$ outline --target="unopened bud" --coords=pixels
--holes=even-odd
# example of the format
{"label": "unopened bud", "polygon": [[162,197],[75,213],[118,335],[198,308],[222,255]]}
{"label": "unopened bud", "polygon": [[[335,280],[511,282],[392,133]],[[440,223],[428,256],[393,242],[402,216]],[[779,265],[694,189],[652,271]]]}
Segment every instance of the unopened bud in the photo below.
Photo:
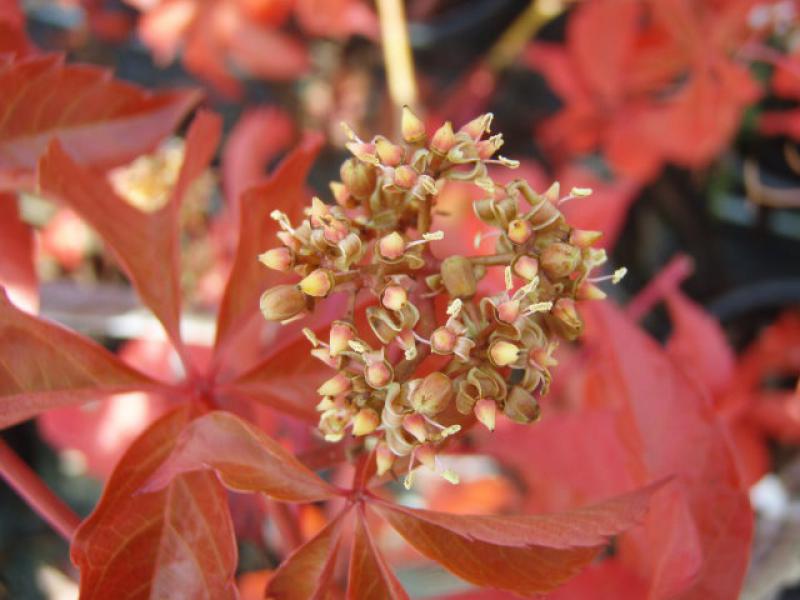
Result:
{"label": "unopened bud", "polygon": [[356,200],[349,192],[346,186],[342,182],[332,181],[329,185],[332,195],[338,205],[344,208],[353,208],[358,205]]}
{"label": "unopened bud", "polygon": [[380,418],[377,412],[370,408],[363,408],[353,417],[352,424],[352,434],[355,436],[361,436],[368,435],[374,432],[380,424]]}
{"label": "unopened bud", "polygon": [[405,252],[405,242],[402,236],[397,232],[393,232],[380,239],[378,243],[378,250],[380,255],[387,260],[395,260],[400,258]]}
{"label": "unopened bud", "polygon": [[539,263],[536,258],[524,255],[518,257],[513,263],[512,268],[514,273],[523,279],[530,281],[534,279],[538,275]]}
{"label": "unopened bud", "polygon": [[423,416],[417,413],[408,415],[403,418],[402,427],[420,443],[424,443],[427,439],[428,436],[427,429]]}
{"label": "unopened bud", "polygon": [[399,165],[394,172],[394,185],[404,190],[409,190],[413,188],[419,176],[417,172],[411,167],[407,165]]}
{"label": "unopened bud", "polygon": [[583,322],[577,310],[574,300],[565,297],[559,299],[555,304],[551,312],[560,334],[567,340],[572,340],[578,337],[583,329]]}
{"label": "unopened bud", "polygon": [[576,298],[579,300],[601,300],[606,298],[607,294],[600,288],[596,285],[588,281],[584,281],[579,287],[576,294]]}
{"label": "unopened bud", "polygon": [[501,367],[509,365],[515,362],[519,356],[519,349],[516,345],[504,340],[496,340],[490,345],[488,352],[490,360],[495,366]]}
{"label": "unopened bud", "polygon": [[307,301],[306,297],[295,285],[285,284],[273,287],[263,293],[260,299],[260,308],[263,315],[268,321],[284,321],[297,316],[307,308]]}
{"label": "unopened bud", "polygon": [[515,219],[509,223],[507,231],[508,238],[514,243],[520,245],[526,243],[533,236],[533,228],[530,222],[524,219]]}
{"label": "unopened bud", "polygon": [[509,300],[499,304],[497,307],[497,315],[500,320],[508,323],[512,323],[516,320],[520,313],[520,302],[517,300]]}
{"label": "unopened bud", "polygon": [[492,398],[484,398],[477,401],[474,407],[474,413],[478,421],[482,423],[489,431],[494,431],[496,423],[496,414],[497,410],[496,403]]}
{"label": "unopened bud", "polygon": [[367,198],[371,195],[375,188],[377,177],[375,168],[356,159],[352,158],[344,162],[341,168],[340,173],[341,179],[351,195],[359,200],[363,200]]}
{"label": "unopened bud", "polygon": [[541,412],[540,406],[535,397],[520,386],[515,386],[511,390],[506,400],[504,408],[504,414],[511,420],[521,424],[528,424],[538,419]]}
{"label": "unopened bud", "polygon": [[279,247],[267,251],[258,256],[260,262],[269,268],[277,271],[286,272],[290,270],[294,265],[294,254],[289,248],[283,247]]}
{"label": "unopened bud", "polygon": [[410,396],[410,404],[415,411],[426,416],[433,416],[442,412],[449,404],[454,394],[452,382],[448,376],[438,371],[436,371],[426,376]]}
{"label": "unopened bud", "polygon": [[388,285],[384,291],[381,300],[383,306],[390,310],[399,311],[405,306],[408,300],[408,293],[404,288],[398,285]]}
{"label": "unopened bud", "polygon": [[332,272],[326,269],[316,269],[299,282],[299,286],[301,291],[306,294],[313,297],[326,297],[331,291],[335,284],[334,278]]}
{"label": "unopened bud", "polygon": [[376,447],[375,451],[376,455],[377,473],[378,476],[382,476],[392,468],[395,460],[395,456],[386,443],[380,442]]}
{"label": "unopened bud", "polygon": [[449,257],[443,261],[441,268],[442,280],[449,294],[455,298],[468,298],[474,295],[477,289],[477,283],[471,262],[465,257],[456,255]]}
{"label": "unopened bud", "polygon": [[375,143],[377,154],[382,164],[392,167],[396,167],[402,163],[405,152],[401,146],[394,144],[385,138],[379,137]]}
{"label": "unopened bud", "polygon": [[329,349],[331,356],[335,357],[350,349],[349,343],[356,338],[356,331],[352,324],[341,321],[334,321],[331,327]]}
{"label": "unopened bud", "polygon": [[599,231],[573,229],[570,234],[569,239],[569,243],[580,248],[587,248],[591,246],[601,238],[603,234]]}
{"label": "unopened bud", "polygon": [[567,276],[573,272],[579,265],[581,260],[581,254],[580,249],[572,245],[560,242],[556,242],[546,247],[542,252],[539,259],[540,266],[545,273],[552,279],[559,279]]}
{"label": "unopened bud", "polygon": [[557,366],[558,362],[555,358],[553,358],[551,353],[552,349],[547,347],[542,347],[540,348],[533,348],[529,353],[529,363],[533,366],[539,369],[546,369],[553,366]]}
{"label": "unopened bud", "polygon": [[318,394],[325,396],[336,396],[347,391],[351,388],[351,380],[341,373],[337,373],[337,374],[324,382],[317,390]]}
{"label": "unopened bud", "polygon": [[424,141],[426,136],[425,126],[421,119],[414,114],[408,106],[403,107],[401,122],[401,130],[403,138],[407,143],[414,144]]}
{"label": "unopened bud", "polygon": [[389,385],[393,378],[393,371],[390,365],[384,360],[373,362],[365,367],[364,373],[366,382],[372,387],[376,389],[381,389]]}
{"label": "unopened bud", "polygon": [[479,140],[485,133],[490,131],[490,128],[493,117],[493,113],[487,113],[477,117],[460,128],[460,132],[463,132],[470,136],[475,141]]}
{"label": "unopened bud", "polygon": [[454,332],[444,327],[438,327],[432,334],[430,339],[432,351],[437,354],[444,354],[444,355],[452,353],[455,349],[458,337]]}
{"label": "unopened bud", "polygon": [[451,122],[448,121],[435,132],[431,140],[430,145],[431,150],[441,155],[446,155],[455,143],[455,136]]}

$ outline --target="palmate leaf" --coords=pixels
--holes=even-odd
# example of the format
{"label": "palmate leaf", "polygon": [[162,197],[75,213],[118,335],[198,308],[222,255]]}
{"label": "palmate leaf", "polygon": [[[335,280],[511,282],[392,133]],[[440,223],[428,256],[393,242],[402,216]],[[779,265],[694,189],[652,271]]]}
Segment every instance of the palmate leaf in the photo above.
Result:
{"label": "palmate leaf", "polygon": [[109,71],[89,65],[66,65],[60,55],[45,55],[0,62],[0,139],[0,190],[31,185],[37,161],[53,138],[58,138],[65,149],[78,164],[102,168],[116,166],[154,149],[158,142],[172,131],[200,99],[199,91],[152,93],[133,85],[113,79]]}
{"label": "palmate leaf", "polygon": [[184,408],[173,411],[156,422],[137,439],[124,455],[107,484],[99,504],[77,532],[71,550],[72,560],[80,569],[81,598],[103,600],[110,598],[142,599],[163,598],[233,599],[237,597],[234,580],[237,558],[235,539],[225,491],[213,473],[198,472],[179,475],[157,492],[139,493],[140,489],[173,448],[180,433],[190,420],[190,411]]}
{"label": "palmate leaf", "polygon": [[407,594],[380,552],[375,546],[364,513],[359,511],[356,516],[355,529],[349,565],[347,596],[348,600],[408,600]]}

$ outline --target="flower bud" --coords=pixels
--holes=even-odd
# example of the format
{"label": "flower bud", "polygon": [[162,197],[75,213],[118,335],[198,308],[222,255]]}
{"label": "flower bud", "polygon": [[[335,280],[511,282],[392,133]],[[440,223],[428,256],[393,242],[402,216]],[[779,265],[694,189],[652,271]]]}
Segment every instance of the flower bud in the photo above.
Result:
{"label": "flower bud", "polygon": [[529,221],[524,219],[514,219],[509,223],[507,231],[508,238],[514,243],[520,245],[525,243],[533,236],[533,228]]}
{"label": "flower bud", "polygon": [[286,272],[290,270],[294,265],[294,254],[289,248],[283,247],[279,247],[267,251],[258,256],[260,262],[269,268],[277,271]]}
{"label": "flower bud", "polygon": [[371,362],[365,367],[364,374],[367,384],[376,389],[380,389],[385,387],[390,384],[393,378],[393,371],[390,365],[384,360],[378,360],[380,361]]}
{"label": "flower bud", "polygon": [[392,167],[396,167],[402,163],[405,152],[401,146],[394,144],[385,138],[379,137],[376,141],[375,145],[377,154],[382,164]]}
{"label": "flower bud", "polygon": [[288,284],[282,284],[269,289],[263,293],[260,299],[260,308],[263,315],[268,321],[284,321],[292,318],[298,315],[307,308],[307,298],[296,286]]}
{"label": "flower bud", "polygon": [[408,106],[404,106],[401,119],[401,132],[404,139],[407,143],[413,144],[421,142],[425,140],[426,134],[425,126],[421,119],[414,114]]}
{"label": "flower bud", "polygon": [[404,190],[409,190],[413,188],[419,176],[417,172],[411,167],[407,165],[399,165],[394,172],[394,185]]}
{"label": "flower bud", "polygon": [[381,256],[388,260],[397,260],[405,253],[405,242],[403,238],[399,233],[395,231],[381,238],[378,244],[378,251]]}
{"label": "flower bud", "polygon": [[430,339],[432,351],[437,354],[447,355],[454,351],[457,341],[458,335],[445,327],[438,327],[432,334]]}
{"label": "flower bud", "polygon": [[606,298],[607,294],[600,288],[596,285],[588,281],[584,281],[578,288],[576,295],[576,299],[581,300],[601,300]]}
{"label": "flower bud", "polygon": [[574,300],[565,297],[558,300],[551,311],[554,321],[559,333],[567,340],[572,340],[578,337],[583,329],[583,322],[577,310]]}
{"label": "flower bud", "polygon": [[456,142],[455,136],[451,122],[447,121],[434,134],[430,143],[430,149],[436,153],[442,155],[446,155]]}
{"label": "flower bud", "polygon": [[455,298],[468,298],[475,294],[477,287],[477,283],[472,265],[468,259],[462,256],[457,255],[449,257],[443,261],[441,268],[442,281],[449,294]]}
{"label": "flower bud", "polygon": [[587,248],[591,246],[601,238],[603,234],[599,231],[573,229],[570,234],[569,239],[569,243],[580,248]]}
{"label": "flower bud", "polygon": [[384,290],[381,300],[383,306],[390,310],[399,311],[405,306],[408,300],[408,293],[404,288],[398,285],[389,285]]}
{"label": "flower bud", "polygon": [[375,189],[375,185],[377,180],[377,176],[375,168],[354,158],[351,158],[344,162],[340,171],[340,175],[343,182],[352,196],[359,200],[363,200],[369,197]]}
{"label": "flower bud", "polygon": [[442,412],[449,404],[454,394],[452,382],[448,376],[438,371],[436,371],[426,376],[413,392],[409,398],[412,408],[419,413],[428,416],[433,416]]}
{"label": "flower bud", "polygon": [[518,276],[526,280],[531,281],[538,275],[539,263],[536,258],[524,255],[518,257],[512,264],[512,271]]}
{"label": "flower bud", "polygon": [[342,321],[335,321],[331,324],[329,350],[331,356],[335,357],[350,349],[349,342],[357,337],[354,326],[350,323]]}
{"label": "flower bud", "polygon": [[331,291],[335,284],[333,273],[327,269],[316,269],[299,282],[299,287],[302,292],[313,297],[326,297]]}
{"label": "flower bud", "polygon": [[357,202],[354,197],[350,195],[349,191],[345,185],[341,182],[336,181],[332,181],[329,185],[332,195],[338,205],[344,208],[353,208],[357,206]]}
{"label": "flower bud", "polygon": [[551,279],[559,279],[568,276],[580,265],[581,255],[579,248],[565,243],[557,242],[551,244],[542,251],[539,262],[542,269]]}
{"label": "flower bud", "polygon": [[520,313],[520,302],[517,300],[508,300],[497,305],[497,316],[500,320],[508,323],[512,323],[516,320]]}
{"label": "flower bud", "polygon": [[317,390],[318,394],[325,396],[336,396],[347,391],[351,388],[351,382],[343,373],[337,373],[337,374],[324,382]]}
{"label": "flower bud", "polygon": [[495,401],[490,398],[484,398],[477,401],[474,407],[474,413],[478,421],[482,423],[489,431],[494,431],[496,423],[496,415],[497,409]]}
{"label": "flower bud", "polygon": [[355,436],[361,436],[368,435],[374,432],[380,424],[380,418],[377,412],[370,408],[363,408],[353,417],[352,424],[352,434]]}
{"label": "flower bud", "polygon": [[406,431],[422,444],[426,441],[428,436],[427,429],[424,418],[421,414],[411,414],[403,417],[402,428]]}
{"label": "flower bud", "polygon": [[504,408],[504,414],[511,420],[521,424],[528,424],[538,419],[541,412],[539,404],[534,396],[520,386],[514,386],[511,390],[506,400]]}
{"label": "flower bud", "polygon": [[380,442],[376,447],[375,451],[376,455],[377,473],[378,476],[382,476],[392,468],[396,457],[387,444]]}
{"label": "flower bud", "polygon": [[519,356],[519,348],[515,345],[505,340],[496,340],[490,345],[488,353],[490,360],[494,365],[500,367],[507,366],[515,362]]}
{"label": "flower bud", "polygon": [[466,133],[469,136],[476,141],[480,139],[485,133],[490,131],[490,128],[493,117],[493,113],[486,113],[479,116],[469,122],[460,128],[460,132]]}

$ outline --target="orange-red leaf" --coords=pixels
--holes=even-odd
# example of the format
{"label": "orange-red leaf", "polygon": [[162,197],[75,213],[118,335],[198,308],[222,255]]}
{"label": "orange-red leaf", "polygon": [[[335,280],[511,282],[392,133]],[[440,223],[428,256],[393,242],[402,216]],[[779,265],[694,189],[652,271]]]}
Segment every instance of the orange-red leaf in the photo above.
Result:
{"label": "orange-red leaf", "polygon": [[0,286],[5,287],[7,293],[15,304],[31,312],[36,312],[38,305],[38,283],[33,260],[33,236],[31,228],[22,222],[19,217],[16,199],[14,195],[0,193]]}
{"label": "orange-red leaf", "polygon": [[0,188],[31,183],[36,163],[52,139],[58,138],[77,164],[105,168],[122,164],[154,148],[160,140],[173,130],[200,99],[199,93],[194,91],[151,93],[133,85],[113,79],[109,71],[88,65],[65,65],[62,57],[54,55],[26,58],[0,66],[0,149]]}
{"label": "orange-red leaf", "polygon": [[264,597],[278,600],[308,600],[328,597],[324,594],[329,591],[341,539],[342,521],[347,513],[343,512],[326,525],[318,534],[294,551],[282,564],[270,580]]}
{"label": "orange-red leaf", "polygon": [[187,135],[186,152],[178,181],[166,206],[154,213],[145,213],[135,208],[116,195],[108,182],[87,168],[78,164],[59,141],[52,143],[39,165],[39,181],[42,191],[65,202],[93,227],[111,248],[137,289],[142,300],[161,321],[174,344],[181,348],[179,327],[180,309],[180,258],[178,210],[181,201],[191,183],[204,171],[212,157],[220,135],[221,123],[219,118],[211,113],[200,112],[194,121]]}
{"label": "orange-red leaf", "polygon": [[0,428],[7,427],[32,417],[48,409],[75,404],[121,392],[152,389],[158,386],[157,382],[125,365],[113,355],[98,345],[55,324],[49,323],[27,314],[13,306],[0,288]]}
{"label": "orange-red leaf", "polygon": [[408,542],[423,554],[438,562],[457,575],[477,585],[500,588],[523,594],[545,593],[561,585],[591,561],[612,536],[627,530],[641,520],[646,514],[651,496],[663,483],[658,483],[595,505],[570,511],[548,515],[519,516],[456,515],[379,503],[374,507]]}
{"label": "orange-red leaf", "polygon": [[232,414],[216,411],[207,414],[191,423],[183,432],[168,460],[162,465],[147,484],[147,489],[157,489],[166,485],[176,476],[184,473],[209,469],[215,469],[227,487],[237,491],[262,492],[278,500],[293,502],[310,502],[327,499],[336,496],[338,491],[304,466],[287,450],[260,430]]}
{"label": "orange-red leaf", "polygon": [[137,491],[172,449],[178,436],[190,419],[187,409],[179,409],[160,419],[137,439],[118,464],[97,507],[76,533],[72,548],[72,560],[81,570],[81,598],[102,600],[114,598],[202,598],[210,600],[236,598],[234,576],[237,560],[235,540],[224,489],[212,474],[199,472],[181,475],[157,492],[144,494]]}
{"label": "orange-red leaf", "polygon": [[363,514],[358,512],[349,568],[347,595],[348,600],[404,600],[409,597],[379,551],[375,546]]}

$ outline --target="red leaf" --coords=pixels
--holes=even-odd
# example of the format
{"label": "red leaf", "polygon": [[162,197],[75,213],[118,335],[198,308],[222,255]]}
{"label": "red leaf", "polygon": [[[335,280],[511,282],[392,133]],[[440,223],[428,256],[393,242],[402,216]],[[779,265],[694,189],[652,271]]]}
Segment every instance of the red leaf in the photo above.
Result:
{"label": "red leaf", "polygon": [[0,54],[15,54],[20,56],[29,52],[32,48],[31,44],[25,32],[25,16],[16,0],[0,0]]}
{"label": "red leaf", "polygon": [[593,559],[611,536],[618,534],[639,522],[645,516],[652,494],[664,484],[661,482],[589,507],[549,515],[515,516],[454,515],[379,503],[374,507],[410,544],[427,557],[438,562],[457,575],[477,585],[495,587],[523,594],[545,593],[554,589],[576,574]]}
{"label": "red leaf", "polygon": [[58,326],[31,316],[14,307],[0,288],[0,428],[7,427],[32,417],[48,409],[76,404],[116,393],[157,388],[159,384],[141,373],[125,365],[105,349],[89,340]]}
{"label": "red leaf", "polygon": [[349,568],[347,596],[348,600],[403,600],[409,597],[379,551],[376,547],[370,533],[364,515],[359,512],[356,519],[355,535],[352,550]]}
{"label": "red leaf", "polygon": [[63,200],[94,228],[111,248],[137,289],[143,301],[159,318],[173,343],[182,352],[179,327],[180,311],[180,257],[178,208],[180,203],[192,182],[204,171],[212,157],[220,134],[221,120],[213,113],[200,112],[194,121],[187,135],[185,158],[178,180],[167,205],[157,212],[145,214],[117,196],[107,181],[75,162],[58,141],[51,144],[39,165],[39,181],[43,192]]}
{"label": "red leaf", "polygon": [[223,298],[219,314],[216,344],[217,351],[224,357],[224,348],[244,330],[257,331],[258,327],[247,327],[254,318],[263,320],[259,312],[259,297],[270,285],[274,285],[278,279],[275,272],[271,272],[257,261],[257,256],[273,245],[277,245],[277,224],[269,215],[274,210],[282,210],[295,220],[299,217],[308,200],[305,190],[305,179],[321,145],[321,137],[311,136],[289,155],[271,177],[261,184],[248,190],[242,196],[239,244],[229,280]]}
{"label": "red leaf", "polygon": [[341,538],[342,521],[347,513],[343,512],[326,525],[318,534],[294,551],[282,564],[270,580],[264,597],[282,600],[309,600],[313,598],[326,597],[320,593],[329,592]]}
{"label": "red leaf", "polygon": [[593,350],[588,357],[589,372],[582,395],[591,404],[616,408],[619,412],[618,431],[630,454],[629,471],[640,479],[677,475],[677,484],[667,493],[655,499],[644,528],[625,537],[631,541],[629,558],[650,574],[651,598],[671,597],[721,600],[737,596],[747,564],[752,532],[752,514],[747,496],[741,485],[728,439],[707,398],[673,363],[660,347],[608,303],[596,303],[585,311],[588,325],[587,340]]}
{"label": "red leaf", "polygon": [[237,551],[224,488],[211,473],[193,473],[179,476],[165,488],[154,493],[136,494],[142,485],[173,448],[179,434],[189,421],[188,410],[179,409],[163,417],[138,438],[122,458],[108,483],[98,506],[76,533],[71,552],[73,561],[81,570],[81,599],[130,598],[236,598],[234,576],[237,560]]}
{"label": "red leaf", "polygon": [[293,502],[310,502],[327,499],[338,495],[338,491],[305,467],[291,454],[279,444],[261,431],[230,413],[215,411],[207,414],[194,421],[184,430],[171,455],[148,482],[147,489],[158,489],[168,484],[175,476],[199,470],[214,469],[228,488],[238,491],[262,492],[278,500]]}
{"label": "red leaf", "polygon": [[33,258],[33,236],[31,228],[22,222],[18,215],[18,207],[15,195],[0,193],[0,286],[4,287],[9,296],[16,305],[34,314],[38,308],[38,283]]}
{"label": "red leaf", "polygon": [[183,91],[154,94],[130,84],[113,79],[108,71],[89,65],[65,65],[62,57],[50,55],[23,59],[7,65],[0,64],[0,87],[4,92],[0,99],[0,187],[31,183],[36,163],[52,139],[58,138],[77,164],[105,168],[125,163],[154,148],[159,141],[173,130],[199,100],[199,92]]}

